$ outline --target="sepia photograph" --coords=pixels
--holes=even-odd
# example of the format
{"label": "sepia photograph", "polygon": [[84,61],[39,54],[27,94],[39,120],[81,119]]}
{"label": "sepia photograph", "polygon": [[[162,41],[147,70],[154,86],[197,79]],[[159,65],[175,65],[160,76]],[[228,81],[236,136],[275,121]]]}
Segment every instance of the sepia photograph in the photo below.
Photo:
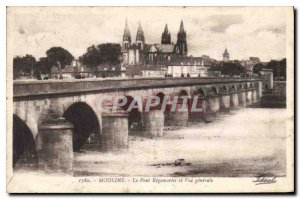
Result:
{"label": "sepia photograph", "polygon": [[233,193],[294,192],[294,7],[85,7],[23,7],[7,6],[6,11],[7,62],[6,69],[7,86],[6,95],[7,114],[6,147],[6,188],[8,193]]}

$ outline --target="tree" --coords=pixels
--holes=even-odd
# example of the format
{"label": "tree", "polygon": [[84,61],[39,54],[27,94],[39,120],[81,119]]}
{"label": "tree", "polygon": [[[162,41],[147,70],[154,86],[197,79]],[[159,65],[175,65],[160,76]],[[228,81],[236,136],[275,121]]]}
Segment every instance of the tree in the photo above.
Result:
{"label": "tree", "polygon": [[35,76],[38,76],[40,74],[49,74],[52,66],[54,66],[49,62],[47,57],[41,57],[37,63],[36,62]]}
{"label": "tree", "polygon": [[108,67],[109,70],[111,70],[111,67],[115,67],[115,69],[118,69],[120,65],[121,61],[121,47],[119,44],[111,43],[103,43],[105,44],[101,44],[96,47],[93,45],[88,48],[86,53],[80,57],[80,61],[81,61],[86,65],[89,67],[96,69],[96,67],[100,65],[100,66],[104,67],[104,66]]}
{"label": "tree", "polygon": [[236,62],[226,62],[226,64],[225,62],[221,68],[221,71],[223,75],[227,75],[231,76],[236,75],[240,75],[247,72],[246,71],[246,70],[240,63]]}
{"label": "tree", "polygon": [[93,45],[92,46],[88,48],[86,53],[79,58],[81,62],[89,67],[93,68],[100,64],[100,60],[101,58],[99,50]]}
{"label": "tree", "polygon": [[280,78],[284,77],[282,78],[286,79],[286,60],[285,58],[279,61],[275,60],[271,60],[268,64],[266,68],[271,69],[273,70],[274,78],[275,79],[280,77]]}
{"label": "tree", "polygon": [[13,59],[13,75],[14,79],[17,78],[18,74],[24,74],[28,75],[29,74],[33,75],[34,69],[35,71],[36,60],[32,55],[28,55],[28,54],[24,57],[20,57],[18,56]]}
{"label": "tree", "polygon": [[53,47],[46,51],[47,59],[49,60],[47,60],[50,64],[51,65],[56,65],[56,67],[59,61],[61,65],[61,68],[63,68],[67,65],[70,65],[74,58],[70,52],[61,47]]}
{"label": "tree", "polygon": [[121,47],[119,44],[107,43],[106,44],[102,44],[98,45],[98,48],[100,52],[101,58],[101,63],[104,63],[108,65],[119,65],[121,62],[121,58],[120,60],[121,54]]}
{"label": "tree", "polygon": [[262,69],[265,67],[262,63],[259,63],[253,66],[253,73],[259,73],[261,70]]}

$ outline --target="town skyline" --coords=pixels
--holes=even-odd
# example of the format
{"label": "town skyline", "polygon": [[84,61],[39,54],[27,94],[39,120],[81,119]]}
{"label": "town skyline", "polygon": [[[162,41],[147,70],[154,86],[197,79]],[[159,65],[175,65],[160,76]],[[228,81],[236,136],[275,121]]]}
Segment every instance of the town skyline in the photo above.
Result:
{"label": "town skyline", "polygon": [[[275,18],[265,14],[256,8],[256,15],[252,17],[250,11],[244,12],[239,9],[233,14],[220,8],[216,14],[210,14],[211,8],[205,8],[200,16],[193,18],[192,13],[197,9],[189,8],[176,9],[179,15],[174,16],[174,12],[173,8],[155,8],[158,12],[149,13],[150,10],[146,9],[142,14],[138,9],[130,8],[115,8],[109,11],[102,7],[78,9],[71,17],[67,8],[63,13],[57,8],[49,7],[51,8],[38,8],[34,9],[30,8],[31,13],[27,13],[26,9],[19,10],[14,8],[15,15],[10,20],[14,20],[14,27],[7,27],[12,29],[14,40],[19,44],[14,46],[13,57],[30,54],[37,58],[44,57],[47,50],[54,46],[59,46],[65,48],[76,58],[85,53],[87,48],[93,44],[108,43],[117,43],[121,45],[125,24],[126,17],[131,33],[132,41],[134,43],[139,22],[140,22],[144,30],[146,43],[160,43],[162,33],[166,24],[168,24],[172,42],[176,43],[177,33],[178,33],[181,20],[183,20],[187,36],[187,42],[189,47],[189,51],[188,55],[198,56],[207,55],[214,59],[221,60],[223,53],[226,47],[230,54],[232,60],[236,59],[240,60],[247,59],[252,56],[258,57],[263,61],[269,61],[273,59],[279,60],[286,57],[285,54],[286,41],[285,28],[284,13],[278,12]],[[254,23],[256,18],[261,18],[265,19]],[[161,11],[166,14],[162,17]],[[250,23],[252,28],[247,28]],[[77,39],[80,34],[82,39]],[[189,9],[188,13],[184,9]]]}

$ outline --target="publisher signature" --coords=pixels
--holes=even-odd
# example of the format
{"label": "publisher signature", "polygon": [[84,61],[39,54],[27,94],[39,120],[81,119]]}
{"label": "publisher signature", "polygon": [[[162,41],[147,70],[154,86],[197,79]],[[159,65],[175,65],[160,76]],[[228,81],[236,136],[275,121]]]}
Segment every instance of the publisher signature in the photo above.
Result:
{"label": "publisher signature", "polygon": [[252,181],[256,184],[255,185],[267,184],[271,184],[276,183],[276,176],[272,176],[274,177],[256,177],[256,179]]}

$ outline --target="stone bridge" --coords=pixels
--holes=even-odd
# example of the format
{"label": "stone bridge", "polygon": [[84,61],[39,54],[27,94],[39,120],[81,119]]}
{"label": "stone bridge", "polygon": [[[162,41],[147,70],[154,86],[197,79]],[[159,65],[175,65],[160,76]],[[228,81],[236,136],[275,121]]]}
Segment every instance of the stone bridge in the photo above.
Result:
{"label": "stone bridge", "polygon": [[[261,79],[239,78],[145,78],[135,78],[131,79],[97,79],[30,81],[13,81],[13,126],[14,166],[29,145],[30,150],[37,151],[42,150],[45,145],[53,139],[49,134],[47,140],[40,135],[42,131],[45,136],[50,129],[65,132],[70,130],[71,136],[66,136],[58,148],[62,150],[67,147],[73,152],[79,150],[87,143],[95,144],[100,150],[107,151],[119,150],[128,148],[128,133],[138,133],[142,136],[153,137],[163,137],[163,126],[169,125],[186,126],[189,120],[212,121],[217,117],[219,112],[225,112],[245,107],[259,100],[262,94],[262,83]],[[188,100],[198,95],[197,107],[201,108],[201,112],[193,113],[188,111],[182,112],[178,111],[170,112],[167,108],[164,112],[158,109],[153,109],[149,112],[142,112],[138,109],[134,109],[128,113],[120,110],[110,113],[101,113],[98,108],[99,98],[104,97],[126,96],[129,102],[135,100],[135,96],[140,96],[143,100],[149,96],[167,97],[169,102],[176,96],[188,96]],[[66,122],[54,128],[45,128],[45,124],[55,116],[60,122],[65,118]],[[180,107],[180,100],[176,104]]]}

